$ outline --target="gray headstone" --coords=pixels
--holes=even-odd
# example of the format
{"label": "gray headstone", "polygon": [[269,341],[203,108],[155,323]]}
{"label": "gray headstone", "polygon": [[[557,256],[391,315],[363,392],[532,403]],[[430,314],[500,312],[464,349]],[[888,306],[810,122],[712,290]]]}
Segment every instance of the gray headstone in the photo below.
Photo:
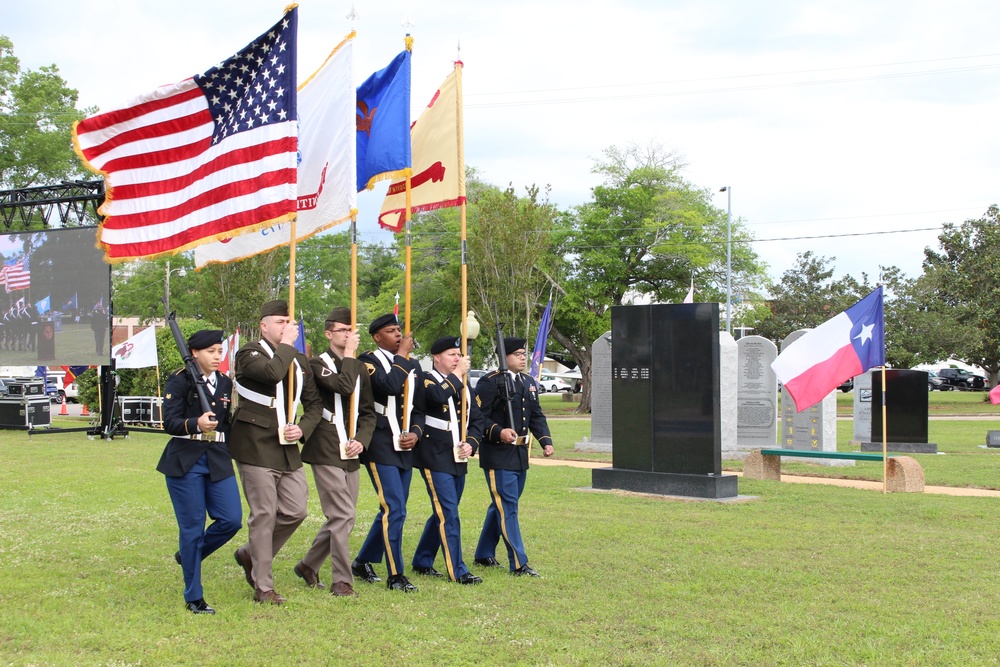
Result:
{"label": "gray headstone", "polygon": [[609,330],[592,343],[591,350],[592,361],[591,372],[591,436],[575,444],[576,449],[584,451],[612,452],[612,397],[611,393],[612,371],[611,332]]}
{"label": "gray headstone", "polygon": [[719,368],[721,437],[721,447],[723,453],[735,450],[737,446],[738,407],[738,347],[736,342],[729,333],[722,330],[719,334],[719,351],[720,355]]}
{"label": "gray headstone", "polygon": [[738,390],[737,453],[764,448],[773,448],[777,441],[778,420],[777,415],[777,380],[771,364],[777,356],[777,347],[772,341],[760,336],[746,336],[737,341],[738,351],[738,369],[737,386]]}
{"label": "gray headstone", "polygon": [[872,372],[870,370],[854,378],[853,403],[853,435],[852,444],[858,444],[871,440],[872,410]]}
{"label": "gray headstone", "polygon": [[[836,390],[831,391],[822,401],[800,412],[796,412],[796,407],[792,398],[783,385],[781,392],[782,420],[780,443],[782,448],[789,449],[824,451],[836,451]],[[799,330],[789,334],[782,342],[780,349],[784,350],[807,332],[807,330]],[[825,459],[816,459],[809,462],[831,466],[853,466],[856,462]]]}

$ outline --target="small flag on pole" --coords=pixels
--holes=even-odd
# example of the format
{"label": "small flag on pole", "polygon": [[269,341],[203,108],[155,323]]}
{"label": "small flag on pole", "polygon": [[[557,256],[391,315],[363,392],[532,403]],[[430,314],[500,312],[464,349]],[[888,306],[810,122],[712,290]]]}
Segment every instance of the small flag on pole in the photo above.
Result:
{"label": "small flag on pole", "polygon": [[690,288],[688,292],[683,301],[684,304],[689,304],[694,303],[694,291],[693,278],[692,276]]}
{"label": "small flag on pole", "polygon": [[530,374],[536,381],[540,379],[541,368],[544,360],[547,344],[547,340],[551,327],[552,301],[550,297],[547,305],[540,322],[538,331],[532,351],[532,361],[529,375]]}

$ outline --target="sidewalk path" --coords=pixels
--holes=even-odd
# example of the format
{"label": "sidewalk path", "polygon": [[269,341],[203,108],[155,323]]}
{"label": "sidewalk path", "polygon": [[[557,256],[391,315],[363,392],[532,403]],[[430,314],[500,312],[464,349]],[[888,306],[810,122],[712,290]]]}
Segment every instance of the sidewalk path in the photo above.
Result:
{"label": "sidewalk path", "polygon": [[[795,476],[782,474],[780,479],[784,482],[806,484],[822,484],[878,491],[882,491],[883,486],[882,482],[822,477]],[[924,493],[957,496],[972,496],[1000,498],[1000,491],[994,490],[956,487],[932,486],[927,485]],[[530,465],[553,466],[564,466],[593,469],[612,466],[610,462],[597,462],[539,458],[531,457]],[[724,473],[742,476],[741,472],[731,471]]]}

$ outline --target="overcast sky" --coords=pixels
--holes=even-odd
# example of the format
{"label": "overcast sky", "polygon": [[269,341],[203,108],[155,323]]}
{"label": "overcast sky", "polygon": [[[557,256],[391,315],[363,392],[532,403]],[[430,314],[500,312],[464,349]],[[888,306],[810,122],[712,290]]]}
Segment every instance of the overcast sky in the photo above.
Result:
{"label": "overcast sky", "polygon": [[[732,186],[732,215],[744,220],[758,240],[754,245],[775,278],[792,266],[796,254],[808,250],[836,259],[836,274],[877,275],[878,264],[898,266],[911,276],[919,275],[924,246],[934,246],[940,224],[979,217],[1000,198],[1000,47],[996,42],[1000,3],[969,0],[705,1],[667,0],[607,2],[544,0],[506,2],[358,0],[355,63],[358,84],[401,50],[407,15],[414,38],[412,102],[414,120],[451,68],[460,42],[464,65],[466,162],[496,185],[552,184],[551,201],[564,208],[585,202],[597,181],[590,168],[606,146],[656,142],[685,156],[687,179],[714,192],[719,208],[728,206],[722,186]],[[194,0],[37,0],[2,3],[0,33],[10,37],[24,69],[55,63],[68,83],[79,90],[81,105],[111,108],[134,96],[203,71],[247,44],[282,16],[282,2]],[[299,79],[304,80],[351,29],[350,1],[301,0]],[[370,240],[385,187],[359,195],[360,225]]]}

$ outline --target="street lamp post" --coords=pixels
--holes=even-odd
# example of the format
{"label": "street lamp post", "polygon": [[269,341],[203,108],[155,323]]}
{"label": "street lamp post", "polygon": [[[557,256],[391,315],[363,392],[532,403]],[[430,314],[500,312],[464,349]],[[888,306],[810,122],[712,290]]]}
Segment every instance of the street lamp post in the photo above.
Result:
{"label": "street lamp post", "polygon": [[726,279],[726,294],[727,298],[726,305],[726,317],[727,333],[732,333],[731,322],[732,297],[731,290],[731,186],[726,186],[720,189],[720,192],[726,192],[728,197],[727,216],[727,256]]}
{"label": "street lamp post", "polygon": [[165,289],[164,296],[167,314],[170,314],[170,277],[172,273],[176,274],[181,277],[186,276],[186,269],[183,267],[171,270],[169,259],[166,263],[165,276]]}
{"label": "street lamp post", "polygon": [[465,321],[465,332],[468,354],[471,358],[473,343],[478,337],[481,330],[481,326],[474,315],[474,311],[469,310]]}

